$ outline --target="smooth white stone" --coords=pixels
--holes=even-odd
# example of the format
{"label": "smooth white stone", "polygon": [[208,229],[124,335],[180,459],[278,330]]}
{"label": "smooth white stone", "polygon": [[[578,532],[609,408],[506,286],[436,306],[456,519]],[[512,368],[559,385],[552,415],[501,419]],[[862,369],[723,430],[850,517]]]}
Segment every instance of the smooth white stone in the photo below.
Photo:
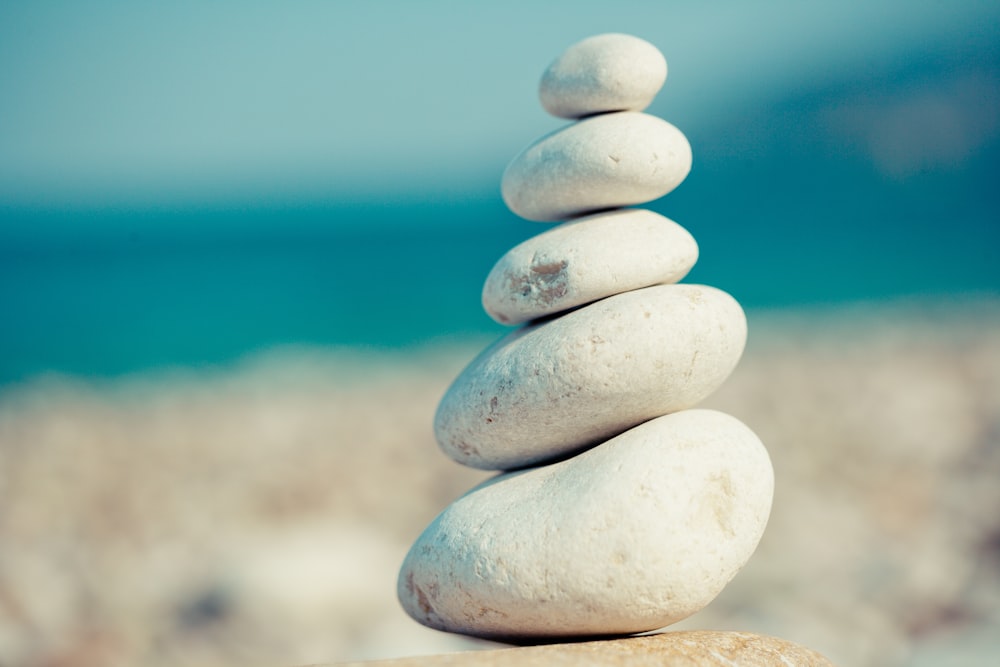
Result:
{"label": "smooth white stone", "polygon": [[600,210],[640,204],[654,200],[670,192],[681,183],[690,171],[692,159],[691,148],[686,138],[676,127],[657,117],[637,112],[620,112],[587,118],[543,137],[520,152],[506,168],[502,180],[502,197],[514,214],[533,221],[557,221]]}
{"label": "smooth white stone", "polygon": [[447,507],[419,537],[403,563],[398,580],[398,595],[406,611],[419,622],[442,630],[492,638],[555,637],[636,633],[662,627],[687,617],[706,606],[739,571],[754,551],[766,525],[773,494],[773,472],[768,454],[755,434],[735,418],[717,411],[696,409],[679,412],[646,422],[574,458],[543,467],[498,476],[477,487]]}
{"label": "smooth white stone", "polygon": [[611,33],[589,37],[571,46],[546,69],[539,84],[539,96],[543,107],[552,115],[565,118],[577,118],[598,113],[627,110],[640,111],[648,107],[663,85],[667,76],[667,63],[661,52],[649,42],[630,35]]}
{"label": "smooth white stone", "polygon": [[746,320],[741,307],[731,296],[715,288],[700,285],[680,284],[653,286],[612,296],[555,318],[531,324],[514,331],[483,352],[456,378],[438,406],[434,424],[438,445],[455,461],[475,468],[506,469],[533,465],[577,452],[652,418],[694,406],[714,391],[734,369],[741,355],[746,341]]}
{"label": "smooth white stone", "polygon": [[654,212],[642,209],[625,209],[589,216],[565,223],[527,240],[508,251],[495,265],[485,281],[482,297],[483,308],[495,321],[506,324],[515,324],[553,314],[623,292],[657,284],[676,283],[693,268],[698,256],[698,246],[689,232],[675,222]]}

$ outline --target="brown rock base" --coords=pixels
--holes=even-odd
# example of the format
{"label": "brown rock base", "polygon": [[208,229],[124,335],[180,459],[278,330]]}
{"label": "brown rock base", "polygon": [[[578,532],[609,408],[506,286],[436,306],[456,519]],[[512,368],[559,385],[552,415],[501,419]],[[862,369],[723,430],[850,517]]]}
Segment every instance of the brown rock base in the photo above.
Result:
{"label": "brown rock base", "polygon": [[678,667],[833,667],[832,663],[820,654],[785,640],[745,632],[685,631],[661,633],[619,639],[477,651],[359,663],[337,663],[343,667],[350,665],[367,665],[371,667],[575,667],[579,666]]}

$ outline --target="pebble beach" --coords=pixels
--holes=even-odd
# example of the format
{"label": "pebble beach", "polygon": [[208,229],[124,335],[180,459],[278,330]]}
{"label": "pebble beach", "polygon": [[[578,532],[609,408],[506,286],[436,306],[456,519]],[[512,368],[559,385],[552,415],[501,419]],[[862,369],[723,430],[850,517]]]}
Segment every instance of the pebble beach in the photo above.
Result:
{"label": "pebble beach", "polygon": [[707,9],[627,3],[559,8],[425,5],[384,15],[359,6],[267,10],[171,8],[5,11],[0,30],[8,57],[0,126],[0,305],[0,664],[30,667],[565,664],[832,667],[994,667],[1000,647],[1000,307],[994,174],[1000,162],[998,10],[895,1],[874,7],[855,1],[798,13],[780,5]]}
{"label": "pebble beach", "polygon": [[[50,374],[4,387],[0,403],[0,663],[36,666],[294,664],[399,657],[497,646],[420,627],[407,618],[395,598],[395,572],[419,530],[456,496],[491,475],[449,462],[434,442],[431,416],[449,382],[487,341],[478,339],[435,345],[404,353],[332,349],[276,349],[212,370],[177,369],[97,381]],[[1000,298],[982,295],[947,301],[899,301],[809,310],[748,311],[751,335],[742,362],[724,386],[702,404],[737,416],[768,443],[775,469],[775,500],[767,529],[754,557],[712,604],[670,629],[723,629],[771,634],[811,647],[838,664],[919,666],[940,664],[985,665],[996,654],[1000,585],[1000,484]]]}

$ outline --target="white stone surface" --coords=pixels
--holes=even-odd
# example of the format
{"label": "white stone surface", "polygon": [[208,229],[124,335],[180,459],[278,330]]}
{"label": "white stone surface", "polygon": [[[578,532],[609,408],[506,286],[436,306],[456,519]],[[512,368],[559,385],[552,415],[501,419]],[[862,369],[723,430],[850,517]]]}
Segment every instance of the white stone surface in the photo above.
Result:
{"label": "white stone surface", "polygon": [[681,131],[661,118],[638,112],[621,112],[599,115],[576,122],[541,138],[520,152],[505,169],[502,181],[502,193],[505,204],[516,214],[532,221],[558,221],[600,210],[640,204],[659,198],[676,188],[689,173],[692,160],[691,147]]}
{"label": "white stone surface", "polygon": [[635,633],[669,625],[705,607],[750,558],[765,528],[773,494],[773,472],[768,454],[755,434],[735,418],[717,411],[695,409],[669,415],[644,423],[574,458],[540,468],[501,475],[480,485],[447,507],[413,544],[398,576],[398,594],[406,611],[421,623],[443,630],[492,638],[537,637]]}
{"label": "white stone surface", "polygon": [[482,297],[483,308],[495,321],[506,324],[516,324],[553,314],[623,292],[658,284],[674,283],[682,279],[694,265],[698,256],[698,246],[689,232],[675,222],[654,212],[642,209],[624,209],[589,216],[564,223],[527,240],[508,251],[495,265],[485,281]]}
{"label": "white stone surface", "polygon": [[667,63],[660,51],[647,41],[627,34],[610,33],[589,37],[571,46],[546,69],[539,84],[539,96],[544,109],[556,117],[577,118],[603,112],[630,110],[641,111],[648,106],[664,84],[667,74]]}
{"label": "white stone surface", "polygon": [[434,424],[437,441],[447,455],[462,464],[485,469],[508,469],[533,465],[580,451],[647,420],[696,405],[719,386],[736,366],[746,342],[746,320],[741,307],[731,296],[713,287],[678,284],[653,286],[613,296],[555,318],[522,327],[497,342],[472,361],[455,380],[439,404]]}

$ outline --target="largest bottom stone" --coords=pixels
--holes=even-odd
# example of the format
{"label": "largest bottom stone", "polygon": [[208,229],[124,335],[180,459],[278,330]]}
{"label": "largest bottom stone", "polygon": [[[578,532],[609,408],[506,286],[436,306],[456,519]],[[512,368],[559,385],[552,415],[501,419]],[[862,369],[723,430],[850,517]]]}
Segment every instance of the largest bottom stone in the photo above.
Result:
{"label": "largest bottom stone", "polygon": [[542,467],[500,475],[478,486],[445,509],[415,542],[401,568],[397,590],[404,609],[420,623],[442,630],[498,639],[630,634],[663,627],[697,612],[712,600],[748,560],[764,531],[773,495],[773,472],[767,452],[755,434],[735,418],[716,411],[696,409],[679,412],[646,422],[572,459]]}

